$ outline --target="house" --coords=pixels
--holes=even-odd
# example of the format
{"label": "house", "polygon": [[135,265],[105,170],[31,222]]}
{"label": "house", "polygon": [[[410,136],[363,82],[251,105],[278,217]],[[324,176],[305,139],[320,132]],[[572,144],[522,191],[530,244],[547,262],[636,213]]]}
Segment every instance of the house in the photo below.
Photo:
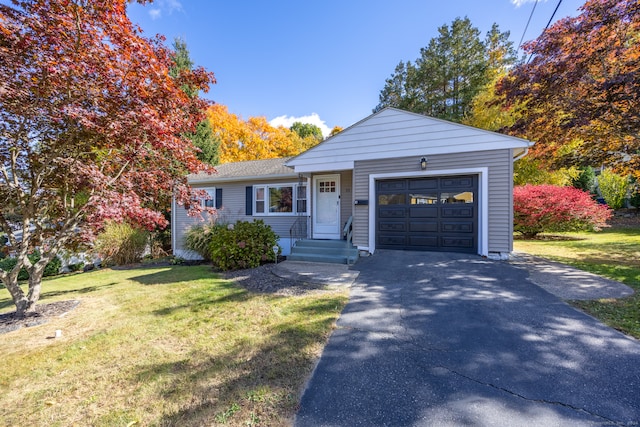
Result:
{"label": "house", "polygon": [[[221,217],[228,221],[262,219],[278,233],[285,256],[299,237],[314,240],[340,240],[348,236],[360,253],[373,253],[377,249],[419,250],[464,252],[504,259],[512,250],[513,218],[512,190],[513,161],[525,155],[532,142],[393,108],[386,108],[364,119],[294,158],[243,162],[217,166],[218,174],[190,176],[192,186],[206,189],[212,195],[211,205],[220,208]],[[187,216],[184,209],[173,207],[174,255],[192,257],[180,244],[185,231],[195,220]]]}

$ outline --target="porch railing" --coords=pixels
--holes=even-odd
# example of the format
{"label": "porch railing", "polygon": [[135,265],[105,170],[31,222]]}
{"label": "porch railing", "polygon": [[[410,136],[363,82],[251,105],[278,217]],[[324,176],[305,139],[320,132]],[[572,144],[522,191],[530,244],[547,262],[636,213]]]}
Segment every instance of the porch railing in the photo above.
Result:
{"label": "porch railing", "polygon": [[299,216],[294,222],[290,229],[290,240],[291,250],[295,245],[298,240],[304,239],[308,237],[308,217]]}
{"label": "porch railing", "polygon": [[350,242],[351,244],[352,240],[353,229],[352,226],[353,216],[350,216],[343,229],[343,236],[349,244]]}

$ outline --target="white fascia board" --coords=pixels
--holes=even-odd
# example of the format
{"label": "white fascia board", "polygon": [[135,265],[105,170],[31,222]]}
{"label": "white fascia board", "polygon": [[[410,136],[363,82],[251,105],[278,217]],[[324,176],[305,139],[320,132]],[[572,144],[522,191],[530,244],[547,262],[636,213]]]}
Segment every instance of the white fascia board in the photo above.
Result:
{"label": "white fascia board", "polygon": [[188,183],[191,184],[216,183],[242,182],[245,181],[255,181],[260,180],[260,181],[276,179],[287,179],[298,178],[298,173],[291,173],[293,174],[279,175],[266,175],[250,176],[228,177],[219,177],[212,175],[208,177],[196,179],[188,178]]}
{"label": "white fascia board", "polygon": [[488,256],[488,210],[489,202],[488,179],[488,167],[479,167],[477,168],[445,169],[441,170],[373,174],[369,174],[369,198],[370,202],[369,207],[369,252],[374,254],[376,247],[375,243],[376,241],[375,227],[376,213],[375,205],[376,197],[376,180],[397,178],[417,178],[431,176],[469,175],[476,174],[479,178],[479,201],[478,212],[479,216],[478,221],[480,228],[478,232],[478,254],[482,256]]}
{"label": "white fascia board", "polygon": [[[423,146],[416,146],[408,148],[396,149],[388,144],[384,150],[375,151],[367,150],[365,146],[357,149],[351,149],[343,148],[328,152],[326,157],[319,152],[314,153],[314,157],[303,159],[287,164],[293,166],[297,172],[311,172],[325,170],[352,169],[355,161],[360,161],[377,160],[390,158],[418,156],[441,155],[470,152],[496,151],[497,150],[523,149],[527,147],[520,144],[506,144],[502,142],[486,143],[480,147],[477,145],[458,145],[452,144],[435,147]],[[344,160],[338,162],[331,162],[328,157],[334,158],[337,156]],[[347,167],[341,165],[352,165]]]}
{"label": "white fascia board", "polygon": [[354,161],[343,161],[339,162],[325,162],[309,164],[304,164],[293,166],[297,173],[310,173],[331,171],[348,170],[353,170],[354,166]]}

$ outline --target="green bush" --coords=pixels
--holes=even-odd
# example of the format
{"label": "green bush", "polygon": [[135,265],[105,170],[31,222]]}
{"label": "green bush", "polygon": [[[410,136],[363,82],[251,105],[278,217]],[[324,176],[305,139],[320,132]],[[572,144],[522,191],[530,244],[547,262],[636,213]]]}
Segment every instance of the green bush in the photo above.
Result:
{"label": "green bush", "polygon": [[187,230],[184,239],[184,247],[197,253],[206,261],[211,261],[210,244],[212,236],[216,230],[227,228],[227,224],[215,223],[201,223],[192,226]]}
{"label": "green bush", "polygon": [[593,168],[587,166],[587,167],[580,169],[578,176],[573,179],[571,185],[575,188],[591,193],[593,193],[595,184],[595,172]]}
{"label": "green bush", "polygon": [[[43,275],[45,277],[58,275],[62,264],[61,260],[56,256],[53,260],[48,263],[45,267]],[[8,257],[6,258],[0,259],[0,269],[8,272],[14,268],[17,262],[17,258]],[[28,259],[33,263],[39,262],[41,255],[39,251],[34,251],[32,254],[28,255]],[[22,268],[18,275],[18,280],[28,280],[29,276],[26,269]]]}
{"label": "green bush", "polygon": [[629,186],[627,178],[616,174],[609,169],[604,169],[598,177],[598,184],[600,193],[609,207],[613,209],[618,209],[622,207],[627,194],[627,191]]}
{"label": "green bush", "polygon": [[258,267],[262,262],[275,261],[276,255],[273,251],[273,246],[277,246],[280,253],[280,248],[277,244],[278,237],[271,228],[260,219],[253,222],[239,221],[227,227],[216,227],[212,234],[209,248],[213,265],[222,270],[229,270]]}
{"label": "green bush", "polygon": [[102,259],[103,265],[123,265],[135,263],[140,261],[148,242],[149,235],[147,231],[133,226],[125,222],[122,223],[108,222],[103,232],[98,235],[95,244],[94,249]]}

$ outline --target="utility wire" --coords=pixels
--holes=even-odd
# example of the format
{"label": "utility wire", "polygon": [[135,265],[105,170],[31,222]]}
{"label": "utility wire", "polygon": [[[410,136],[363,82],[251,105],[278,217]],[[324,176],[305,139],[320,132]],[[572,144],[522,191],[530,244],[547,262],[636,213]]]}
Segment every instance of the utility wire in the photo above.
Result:
{"label": "utility wire", "polygon": [[535,10],[538,3],[538,0],[536,0],[534,4],[529,17],[526,25],[522,35],[520,41],[518,45],[518,50],[521,48],[524,38],[531,20]]}
{"label": "utility wire", "polygon": [[[550,18],[543,31],[541,32],[543,33],[547,30],[550,25],[562,2],[562,0],[558,0],[558,2]],[[527,60],[526,63],[528,64],[531,59],[533,55],[532,53]]]}

